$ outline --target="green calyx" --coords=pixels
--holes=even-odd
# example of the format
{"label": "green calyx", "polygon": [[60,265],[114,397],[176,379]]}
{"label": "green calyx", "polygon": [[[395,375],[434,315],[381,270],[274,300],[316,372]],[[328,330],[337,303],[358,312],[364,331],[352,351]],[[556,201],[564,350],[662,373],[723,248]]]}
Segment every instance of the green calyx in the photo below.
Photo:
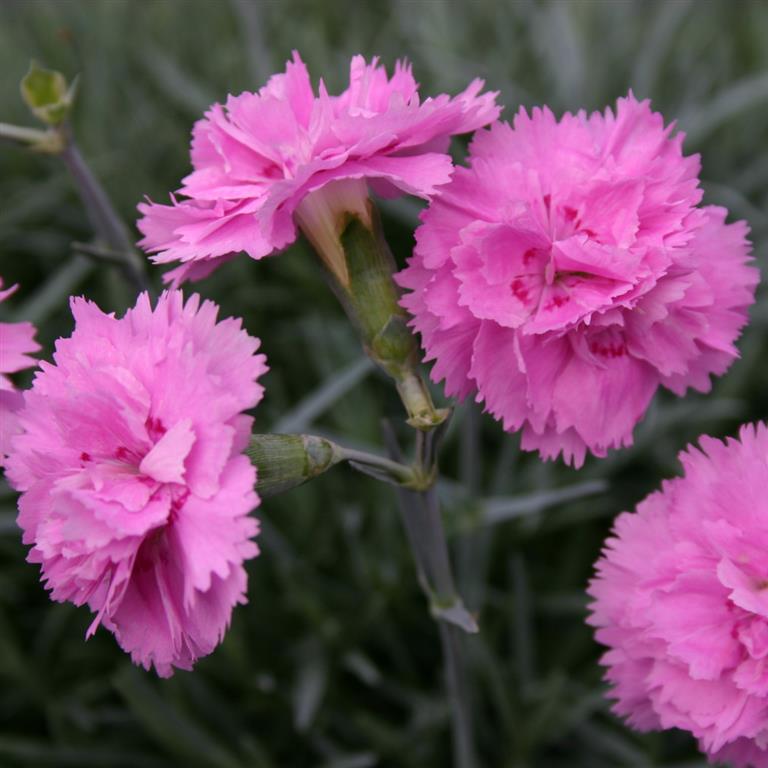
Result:
{"label": "green calyx", "polygon": [[257,491],[264,497],[275,495],[286,491],[318,476],[342,460],[333,443],[321,437],[306,435],[254,434],[245,452],[257,469]]}
{"label": "green calyx", "polygon": [[393,279],[394,260],[384,239],[378,215],[371,205],[370,226],[355,215],[348,214],[348,221],[342,229],[340,238],[346,266],[347,285],[335,284],[335,289],[347,312],[357,329],[367,353],[394,381],[408,413],[408,423],[419,429],[431,429],[446,419],[447,411],[435,408],[425,384],[416,371],[419,357],[416,339],[408,327],[408,315],[399,304],[399,293]]}

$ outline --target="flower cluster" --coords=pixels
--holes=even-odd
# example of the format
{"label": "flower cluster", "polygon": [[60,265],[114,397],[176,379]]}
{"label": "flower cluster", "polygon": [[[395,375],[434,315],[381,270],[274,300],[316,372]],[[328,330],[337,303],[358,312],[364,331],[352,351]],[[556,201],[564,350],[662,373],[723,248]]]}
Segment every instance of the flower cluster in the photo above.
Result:
{"label": "flower cluster", "polygon": [[[12,436],[18,432],[16,413],[22,404],[22,395],[14,386],[8,375],[36,365],[37,361],[28,355],[39,350],[40,346],[34,341],[35,329],[30,322],[10,323],[0,322],[0,468],[4,465],[5,457],[9,451]],[[16,290],[17,285],[2,291],[2,280],[0,277],[0,303]]]}
{"label": "flower cluster", "polygon": [[[496,96],[475,79],[460,95],[421,99],[409,66],[398,63],[391,78],[375,59],[352,58],[348,89],[332,97],[321,80],[316,91],[297,53],[262,89],[215,104],[193,128],[192,168],[171,204],[141,203],[142,246],[156,263],[181,262],[164,277],[174,284],[202,278],[239,251],[258,260],[293,243],[301,229],[338,280],[333,283],[372,358],[393,377],[415,427],[431,429],[446,417],[415,373],[416,348],[403,307],[448,395],[462,399],[472,395],[511,431],[522,430],[522,447],[581,466],[586,456],[631,444],[633,430],[660,385],[681,396],[689,387],[704,392],[731,365],[757,282],[745,222],[726,223],[726,209],[700,205],[699,158],[682,154],[683,136],[631,94],[603,113],[554,116],[548,109],[520,110],[511,125],[497,122]],[[238,320],[217,320],[217,306],[172,289],[153,306],[145,293],[121,320],[83,299],[72,299],[75,332],[57,343],[53,364],[42,363],[30,391],[18,393],[4,375],[34,364],[33,326],[0,324],[0,451],[9,481],[20,493],[18,522],[53,599],[88,605],[95,614],[87,635],[103,624],[136,662],[165,676],[211,652],[223,636],[235,605],[246,601],[245,561],[257,555],[256,470],[244,454],[254,420],[244,412],[260,402],[265,359]],[[738,441],[706,438],[681,456],[685,473],[618,519],[590,585],[591,613],[617,712],[639,729],[679,728],[692,732],[707,755],[743,768],[768,766],[768,425],[743,427]],[[273,490],[287,488],[352,455],[299,435],[255,438],[256,456]],[[409,292],[401,298],[392,280],[393,263],[368,196],[370,189],[382,195],[412,194],[429,199],[408,265],[394,279]],[[467,167],[455,169],[447,152],[451,135],[475,131]],[[400,474],[406,487],[416,487],[415,470]],[[283,471],[297,455],[300,472]]]}
{"label": "flower cluster", "polygon": [[638,506],[637,512],[619,515],[588,592],[594,599],[590,623],[597,627],[597,640],[610,648],[603,658],[617,711],[638,729],[679,728],[692,732],[705,752],[715,760],[756,768],[768,767],[768,501],[764,492],[768,482],[768,426],[743,426],[738,440],[721,441],[706,437],[700,439],[701,450],[691,449],[681,455],[685,476],[667,482]]}
{"label": "flower cluster", "polygon": [[682,155],[682,134],[673,135],[660,116],[631,95],[618,101],[616,112],[567,114],[558,122],[548,109],[520,110],[511,126],[500,122],[476,135],[471,146],[470,168],[460,168],[423,215],[414,255],[398,281],[411,292],[402,300],[422,338],[428,359],[434,359],[433,379],[444,379],[448,394],[461,398],[473,393],[508,430],[523,430],[522,446],[549,458],[560,454],[579,467],[588,449],[600,457],[610,448],[632,444],[632,431],[660,384],[681,395],[687,387],[708,391],[710,374],[721,375],[738,355],[734,345],[753,299],[757,273],[748,263],[747,224],[726,224],[724,208],[698,206],[702,196],[698,183],[699,159]]}
{"label": "flower cluster", "polygon": [[135,661],[167,677],[174,667],[189,669],[196,659],[211,652],[226,630],[234,604],[245,602],[246,574],[242,563],[259,552],[253,540],[259,525],[248,513],[260,503],[254,491],[255,469],[242,453],[249,440],[252,418],[241,413],[259,403],[263,391],[256,379],[266,371],[264,355],[254,354],[260,345],[233,318],[217,322],[217,307],[194,296],[185,303],[179,291],[163,294],[153,310],[146,294],[120,320],[81,298],[71,300],[76,326],[71,337],[57,341],[53,364],[43,363],[17,417],[23,434],[15,436],[6,471],[11,484],[21,492],[18,521],[26,544],[33,545],[28,560],[39,564],[53,599],[88,605],[96,614],[87,634],[103,624]]}
{"label": "flower cluster", "polygon": [[[139,226],[144,235],[141,245],[153,255],[155,263],[183,262],[165,276],[176,284],[188,279],[202,279],[232,254],[242,251],[257,260],[285,247],[296,240],[298,223],[305,217],[311,230],[314,211],[309,202],[302,211],[302,203],[323,188],[354,180],[370,180],[377,192],[386,195],[405,193],[428,197],[449,180],[453,165],[447,151],[450,135],[470,132],[495,120],[499,113],[494,93],[479,94],[484,82],[475,80],[457,97],[442,95],[421,101],[409,65],[398,63],[391,79],[375,59],[368,65],[361,55],[352,58],[348,88],[337,96],[329,95],[322,81],[315,95],[306,67],[296,52],[283,74],[274,75],[259,92],[230,96],[225,105],[215,104],[194,127],[191,152],[193,170],[177,193],[187,198],[169,205],[141,203]],[[341,185],[352,206],[364,207],[367,191],[365,182]]]}

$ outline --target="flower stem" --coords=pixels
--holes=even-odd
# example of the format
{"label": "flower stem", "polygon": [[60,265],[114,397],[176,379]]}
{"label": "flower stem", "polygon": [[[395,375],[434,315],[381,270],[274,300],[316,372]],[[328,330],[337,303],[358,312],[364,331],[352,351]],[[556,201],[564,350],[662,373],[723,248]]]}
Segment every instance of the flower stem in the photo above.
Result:
{"label": "flower stem", "polygon": [[[430,604],[430,609],[437,622],[443,652],[445,683],[451,710],[455,768],[474,768],[477,764],[474,749],[473,729],[467,685],[465,634],[479,631],[476,622],[464,607],[455,587],[436,487],[433,483],[428,489],[416,492],[403,488],[398,488],[399,509],[416,565],[419,583]],[[446,426],[442,426],[439,432],[417,432],[416,463],[430,462],[436,477],[435,455],[440,437]],[[402,455],[391,425],[385,421],[384,432],[389,454],[394,460],[402,460]]]}
{"label": "flower stem", "polygon": [[450,409],[436,409],[424,380],[418,372],[419,352],[415,337],[408,327],[408,316],[399,303],[400,294],[393,278],[395,263],[383,233],[378,213],[369,199],[364,182],[330,184],[308,196],[297,213],[299,225],[321,259],[333,289],[357,331],[368,357],[392,378],[408,415],[407,422],[415,430],[416,454],[414,463],[406,467],[391,426],[384,430],[391,462],[408,473],[401,477],[380,460],[364,462],[347,450],[346,457],[357,469],[395,484],[403,523],[415,559],[419,581],[438,625],[445,657],[446,685],[452,713],[456,768],[475,768],[471,720],[466,693],[464,647],[460,631],[471,633],[479,631],[475,620],[464,606],[455,586],[436,488],[438,447],[450,415]]}
{"label": "flower stem", "polygon": [[393,376],[398,393],[409,416],[408,423],[415,428],[423,430],[431,430],[447,418],[447,409],[436,409],[432,402],[431,396],[423,379],[413,368],[407,367]]}
{"label": "flower stem", "polygon": [[451,705],[453,745],[456,768],[473,768],[477,766],[467,682],[467,672],[465,662],[466,655],[464,646],[465,636],[456,626],[442,622],[438,624],[445,662],[445,675],[446,685]]}
{"label": "flower stem", "polygon": [[135,250],[127,229],[114,208],[106,192],[85,161],[73,139],[69,137],[60,153],[61,158],[68,169],[80,196],[92,225],[98,236],[106,242],[112,251],[120,260],[119,266],[124,275],[139,291],[148,290],[149,286],[144,270],[144,263]]}
{"label": "flower stem", "polygon": [[38,151],[50,153],[59,153],[63,145],[62,139],[58,131],[51,129],[43,130],[18,126],[0,122],[0,139],[5,139],[22,143]]}
{"label": "flower stem", "polygon": [[422,476],[419,467],[411,466],[369,453],[336,445],[341,460],[346,460],[355,468],[379,479],[397,484],[407,488],[418,489],[431,483],[431,478]]}

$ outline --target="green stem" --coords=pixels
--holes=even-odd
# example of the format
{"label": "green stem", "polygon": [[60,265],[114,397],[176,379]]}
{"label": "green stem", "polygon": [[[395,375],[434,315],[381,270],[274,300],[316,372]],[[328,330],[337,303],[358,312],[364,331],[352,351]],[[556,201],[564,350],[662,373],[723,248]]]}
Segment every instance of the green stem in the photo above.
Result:
{"label": "green stem", "polygon": [[352,465],[364,471],[369,468],[384,476],[380,479],[385,479],[408,488],[420,488],[426,481],[421,478],[417,468],[410,466],[373,454],[340,446],[336,446],[341,459],[347,461]]}
{"label": "green stem", "polygon": [[60,151],[62,146],[62,142],[61,138],[56,131],[30,128],[23,127],[0,122],[0,138],[2,138],[27,144],[36,149],[49,152]]}
{"label": "green stem", "polygon": [[442,423],[447,417],[447,409],[435,409],[428,389],[422,377],[413,368],[407,367],[393,375],[398,393],[409,415],[408,424],[418,429],[430,430]]}
{"label": "green stem", "polygon": [[454,754],[456,768],[474,768],[477,763],[474,751],[474,745],[471,708],[468,693],[465,636],[467,632],[478,631],[473,617],[466,610],[456,590],[436,486],[418,493],[424,510],[423,544],[435,594],[433,598],[442,608],[437,614],[439,631],[445,660],[445,682],[452,713]]}
{"label": "green stem", "polygon": [[451,704],[453,747],[456,768],[476,768],[477,760],[474,748],[474,741],[465,662],[464,634],[456,626],[442,622],[438,624],[445,662],[445,670],[446,686]]}
{"label": "green stem", "polygon": [[[418,372],[419,352],[416,339],[408,327],[408,316],[399,304],[399,292],[393,278],[394,260],[384,237],[378,213],[368,198],[365,184],[344,182],[314,193],[306,198],[297,214],[300,227],[313,245],[325,268],[333,289],[358,333],[367,354],[394,382],[408,416],[407,423],[416,430],[416,457],[412,466],[405,469],[415,481],[405,481],[378,459],[376,465],[359,462],[359,457],[349,459],[353,465],[380,479],[395,479],[403,522],[416,561],[419,581],[429,601],[432,614],[438,621],[445,656],[447,689],[453,715],[456,768],[475,768],[470,715],[466,698],[463,647],[458,631],[478,632],[477,623],[465,608],[456,591],[435,484],[437,479],[437,449],[451,410],[435,408],[425,382]],[[392,429],[385,435],[392,463],[404,467]]]}
{"label": "green stem", "polygon": [[60,154],[76,186],[90,220],[98,236],[103,239],[120,259],[120,268],[125,276],[139,291],[148,290],[149,286],[144,269],[144,262],[134,249],[133,242],[122,220],[115,210],[105,190],[93,173],[73,140],[69,138]]}
{"label": "green stem", "polygon": [[[398,505],[417,569],[419,583],[430,604],[431,613],[436,618],[443,651],[445,684],[451,711],[455,768],[474,768],[477,764],[474,749],[472,719],[467,683],[465,633],[478,631],[472,616],[467,612],[456,592],[439,505],[436,488],[433,484],[429,489],[419,492],[398,488]],[[417,463],[429,459],[439,435],[417,432]],[[384,427],[385,440],[390,456],[397,461],[403,458],[391,426],[385,422]]]}

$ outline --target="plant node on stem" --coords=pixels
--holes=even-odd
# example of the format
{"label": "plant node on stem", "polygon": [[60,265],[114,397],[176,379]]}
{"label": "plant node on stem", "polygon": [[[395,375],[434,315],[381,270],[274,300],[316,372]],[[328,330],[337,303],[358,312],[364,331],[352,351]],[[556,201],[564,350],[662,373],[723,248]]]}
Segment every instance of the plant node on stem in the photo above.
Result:
{"label": "plant node on stem", "polygon": [[22,98],[34,115],[47,126],[46,130],[28,128],[0,123],[0,137],[20,142],[33,150],[59,156],[68,168],[95,232],[107,245],[111,253],[110,261],[121,270],[128,281],[139,291],[149,290],[143,260],[136,251],[126,226],[115,210],[109,197],[81,155],[72,135],[69,120],[77,91],[77,78],[70,85],[60,72],[43,68],[33,62],[20,85]]}

